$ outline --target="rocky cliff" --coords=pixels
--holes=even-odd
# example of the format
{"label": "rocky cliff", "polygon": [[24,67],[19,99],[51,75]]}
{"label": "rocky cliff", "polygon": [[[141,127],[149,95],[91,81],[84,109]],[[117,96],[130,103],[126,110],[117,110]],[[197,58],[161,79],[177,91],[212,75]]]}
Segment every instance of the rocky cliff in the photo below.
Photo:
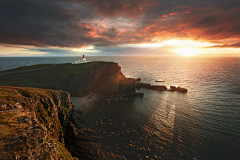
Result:
{"label": "rocky cliff", "polygon": [[117,63],[107,62],[100,62],[102,63],[98,63],[90,68],[86,69],[86,71],[79,75],[80,74],[71,74],[67,76],[66,77],[61,83],[62,83],[63,89],[71,93],[72,96],[83,96],[87,94],[91,91],[98,93],[126,93],[124,92],[130,93],[134,93],[135,91],[135,80],[130,78],[126,78],[121,72],[121,67],[119,67]]}
{"label": "rocky cliff", "polygon": [[79,133],[75,127],[73,118],[74,114],[73,106],[70,100],[70,94],[64,91],[60,91],[15,87],[0,87],[0,154],[1,152],[0,159],[74,159],[65,147],[65,143],[69,143]]}
{"label": "rocky cliff", "polygon": [[8,82],[0,84],[1,85],[5,85],[25,87],[29,87],[49,89],[62,90],[68,91],[71,95],[75,97],[87,95],[90,91],[100,93],[106,94],[117,93],[135,93],[135,80],[130,78],[126,78],[121,72],[121,67],[119,67],[117,63],[111,62],[91,62],[84,64],[74,64],[76,65],[68,64],[46,65],[39,65],[23,67],[7,71],[2,72],[0,75],[3,78],[8,79],[9,83]]}

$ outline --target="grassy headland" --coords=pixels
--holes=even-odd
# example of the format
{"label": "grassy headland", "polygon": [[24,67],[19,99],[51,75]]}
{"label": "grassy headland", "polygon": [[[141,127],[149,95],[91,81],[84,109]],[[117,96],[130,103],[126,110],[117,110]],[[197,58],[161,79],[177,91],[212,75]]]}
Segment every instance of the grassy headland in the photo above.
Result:
{"label": "grassy headland", "polygon": [[6,86],[30,87],[37,88],[41,88],[48,89],[46,88],[59,89],[60,87],[59,81],[60,82],[67,76],[71,74],[74,74],[79,75],[86,71],[86,70],[99,63],[100,62],[90,62],[92,63],[88,63],[77,65],[73,65],[69,63],[63,64],[58,64],[54,65],[50,64],[41,64],[30,66],[19,67],[19,68],[9,70],[0,72],[0,84]]}
{"label": "grassy headland", "polygon": [[119,92],[119,80],[124,80],[125,78],[120,71],[120,68],[117,63],[111,62],[89,62],[91,63],[75,64],[58,64],[50,65],[44,64],[31,66],[27,66],[5,71],[0,72],[0,85],[8,86],[27,87],[47,89],[62,90],[68,91],[72,96],[80,96],[87,95],[91,91],[102,93],[115,93]]}

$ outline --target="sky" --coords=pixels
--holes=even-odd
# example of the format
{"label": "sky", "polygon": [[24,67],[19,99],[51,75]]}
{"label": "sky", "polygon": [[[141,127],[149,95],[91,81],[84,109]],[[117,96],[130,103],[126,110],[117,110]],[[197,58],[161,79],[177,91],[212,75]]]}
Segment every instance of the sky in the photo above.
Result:
{"label": "sky", "polygon": [[231,56],[236,57],[240,56],[240,0],[20,0],[0,0],[0,56],[79,56],[84,54],[88,56],[114,55],[147,56],[222,56],[226,57]]}

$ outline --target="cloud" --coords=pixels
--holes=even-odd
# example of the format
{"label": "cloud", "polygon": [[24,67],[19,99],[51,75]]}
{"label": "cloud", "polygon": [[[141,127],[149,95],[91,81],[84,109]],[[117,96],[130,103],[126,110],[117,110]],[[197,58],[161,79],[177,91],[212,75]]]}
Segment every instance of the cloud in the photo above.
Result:
{"label": "cloud", "polygon": [[240,48],[240,42],[236,43],[230,44],[219,45],[211,46],[212,49],[212,47],[223,48]]}
{"label": "cloud", "polygon": [[[124,2],[102,1],[85,1],[87,2],[79,1],[78,2],[72,1],[59,1],[35,0],[37,1],[29,0],[23,0],[20,2],[16,0],[4,0],[0,2],[0,43],[27,45],[32,45],[40,47],[46,47],[50,46],[74,48],[87,46],[93,44],[97,46],[109,46],[129,43],[133,41],[134,37],[139,39],[143,39],[134,33],[127,33],[128,27],[131,28],[131,27],[128,22],[132,20],[126,19],[123,23],[124,18],[117,18],[113,17],[107,18],[98,14],[98,13],[107,14],[116,14],[121,12],[123,15],[130,16],[135,16],[130,14],[130,10],[137,10],[135,15],[140,16],[140,12],[136,8],[146,3],[146,1],[140,2],[134,1]],[[110,5],[103,12],[103,4]],[[128,23],[126,26],[122,26],[121,23],[126,24]],[[100,3],[100,8],[96,6]],[[120,34],[121,30],[124,32]],[[125,12],[127,9],[129,12]]]}
{"label": "cloud", "polygon": [[[17,1],[12,0],[6,1],[4,0],[0,2],[0,34],[1,32],[0,41],[2,43],[17,44],[21,44],[39,46],[43,47],[46,46],[57,46],[62,47],[81,46],[88,45],[89,42],[91,42],[91,37],[86,37],[84,34],[90,30],[82,26],[78,26],[74,23],[79,19],[86,19],[91,17],[91,14],[85,14],[86,8],[79,6],[79,9],[75,7],[71,4],[66,2],[62,3],[58,3],[55,1],[33,1],[29,0]],[[67,10],[71,7],[71,11]]]}
{"label": "cloud", "polygon": [[137,17],[141,16],[148,7],[152,6],[157,3],[156,2],[155,0],[123,0],[119,1],[109,0],[70,0],[73,2],[83,5],[88,5],[97,10],[97,13],[108,17],[113,17],[118,16],[116,17],[122,16],[126,16],[129,18],[133,17]]}
{"label": "cloud", "polygon": [[126,55],[139,56],[143,56],[158,55],[156,56],[163,55],[169,55],[169,52],[166,51],[162,49],[154,49],[143,47],[140,48],[135,46],[136,47],[134,47],[125,46],[120,48],[118,47],[102,48],[97,48],[100,54],[101,53],[103,55]]}
{"label": "cloud", "polygon": [[[186,14],[185,16],[182,16],[182,20],[180,24],[181,25],[183,29],[187,31],[189,36],[195,39],[199,39],[212,41],[215,40],[220,40],[232,38],[239,38],[240,34],[240,18],[239,20],[238,16],[240,13],[240,7],[234,9],[234,6],[230,5],[223,6],[226,4],[221,2],[212,4],[210,3],[206,8],[206,2],[202,4],[202,7],[199,6],[198,8],[193,8],[189,10],[190,14]],[[237,6],[240,6],[240,2],[239,5]],[[229,8],[226,7],[229,6]]]}
{"label": "cloud", "polygon": [[194,1],[182,0],[177,1],[173,0],[166,1],[148,0],[123,0],[119,1],[105,0],[57,0],[53,1],[43,0],[0,0],[0,43],[8,44],[29,45],[35,46],[40,48],[47,47],[74,48],[81,48],[92,45],[97,48],[120,47],[127,44],[153,43],[160,40],[173,39],[193,39],[213,42],[225,40],[228,45],[228,39],[233,38],[240,41],[240,20],[238,16],[240,13],[240,0],[221,1],[213,0],[192,0]]}

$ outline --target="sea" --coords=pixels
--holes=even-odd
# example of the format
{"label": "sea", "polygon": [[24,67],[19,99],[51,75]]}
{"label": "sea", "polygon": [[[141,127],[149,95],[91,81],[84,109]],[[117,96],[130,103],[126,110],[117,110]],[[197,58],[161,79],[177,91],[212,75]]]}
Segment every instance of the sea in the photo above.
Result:
{"label": "sea", "polygon": [[[127,125],[134,128],[143,130],[145,135],[151,140],[150,148],[154,148],[162,153],[161,160],[165,157],[171,158],[171,155],[176,155],[172,159],[178,159],[178,155],[186,155],[194,159],[204,159],[235,160],[240,159],[240,58],[224,57],[215,58],[211,57],[142,57],[120,56],[88,56],[87,61],[110,61],[117,62],[121,68],[122,72],[126,77],[133,78],[141,78],[141,82],[156,85],[164,85],[168,86],[177,85],[188,89],[187,93],[151,90],[142,88],[135,91],[144,93],[144,97],[135,97],[131,102],[126,104],[124,111],[118,113],[119,120],[126,121]],[[76,61],[77,57],[0,57],[0,71],[36,64],[47,64],[70,63]],[[165,82],[156,82],[156,80],[162,80]],[[164,150],[164,153],[159,150]]]}

